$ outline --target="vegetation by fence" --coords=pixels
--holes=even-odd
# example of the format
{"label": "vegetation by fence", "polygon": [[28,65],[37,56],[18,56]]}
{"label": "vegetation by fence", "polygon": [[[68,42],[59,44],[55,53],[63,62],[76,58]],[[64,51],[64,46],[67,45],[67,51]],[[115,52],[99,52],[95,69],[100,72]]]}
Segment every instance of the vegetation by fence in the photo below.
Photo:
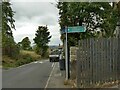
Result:
{"label": "vegetation by fence", "polygon": [[78,87],[83,88],[91,87],[95,87],[96,85],[101,84],[108,82],[113,82],[118,80],[118,64],[119,60],[118,55],[118,38],[101,38],[97,39],[91,38],[92,39],[88,39],[80,40],[79,43],[79,48],[77,54],[77,83]]}

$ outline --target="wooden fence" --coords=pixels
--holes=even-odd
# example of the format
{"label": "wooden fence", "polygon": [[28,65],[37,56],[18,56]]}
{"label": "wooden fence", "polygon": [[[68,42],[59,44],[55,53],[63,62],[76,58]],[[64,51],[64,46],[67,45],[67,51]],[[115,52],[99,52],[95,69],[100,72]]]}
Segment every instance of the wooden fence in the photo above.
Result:
{"label": "wooden fence", "polygon": [[118,62],[120,62],[120,59],[118,53],[119,52],[118,47],[118,38],[102,38],[96,39],[92,38],[90,39],[80,40],[79,43],[79,48],[77,54],[77,84],[79,88],[95,87],[96,85],[101,84],[108,82],[110,82],[117,81],[118,79]]}

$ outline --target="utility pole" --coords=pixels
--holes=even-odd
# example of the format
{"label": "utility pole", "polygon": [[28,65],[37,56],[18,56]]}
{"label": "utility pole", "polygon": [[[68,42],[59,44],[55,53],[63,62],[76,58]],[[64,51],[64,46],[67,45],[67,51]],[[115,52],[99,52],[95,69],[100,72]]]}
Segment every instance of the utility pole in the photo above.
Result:
{"label": "utility pole", "polygon": [[68,68],[68,42],[67,44],[68,40],[67,41],[68,35],[67,37],[68,30],[66,26],[65,28],[66,35],[65,46],[65,56],[66,60],[65,58],[66,64],[66,80],[70,79],[69,78],[69,74],[68,76],[69,73]]}

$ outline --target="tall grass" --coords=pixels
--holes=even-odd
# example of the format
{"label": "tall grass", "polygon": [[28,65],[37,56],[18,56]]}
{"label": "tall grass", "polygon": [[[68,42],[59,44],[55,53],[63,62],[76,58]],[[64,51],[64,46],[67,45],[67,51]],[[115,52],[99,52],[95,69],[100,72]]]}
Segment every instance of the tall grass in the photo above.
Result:
{"label": "tall grass", "polygon": [[41,59],[41,56],[37,54],[33,51],[29,51],[21,50],[19,55],[16,59],[15,57],[14,59],[7,56],[3,56],[2,64],[4,68],[15,67],[19,66],[30,63],[31,62],[33,62]]}
{"label": "tall grass", "polygon": [[30,55],[30,57],[31,57],[35,60],[37,60],[41,58],[41,56],[37,54],[33,51],[31,51],[21,50],[20,53],[20,55],[24,56],[25,55]]}

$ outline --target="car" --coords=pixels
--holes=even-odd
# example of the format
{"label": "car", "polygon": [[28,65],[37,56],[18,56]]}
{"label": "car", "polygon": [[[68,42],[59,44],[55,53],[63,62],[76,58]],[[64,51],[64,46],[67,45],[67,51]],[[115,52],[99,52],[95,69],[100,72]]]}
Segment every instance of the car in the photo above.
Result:
{"label": "car", "polygon": [[49,55],[50,62],[59,62],[59,55]]}
{"label": "car", "polygon": [[52,62],[59,62],[59,58],[60,52],[57,50],[55,50],[51,52],[49,56],[49,61]]}

